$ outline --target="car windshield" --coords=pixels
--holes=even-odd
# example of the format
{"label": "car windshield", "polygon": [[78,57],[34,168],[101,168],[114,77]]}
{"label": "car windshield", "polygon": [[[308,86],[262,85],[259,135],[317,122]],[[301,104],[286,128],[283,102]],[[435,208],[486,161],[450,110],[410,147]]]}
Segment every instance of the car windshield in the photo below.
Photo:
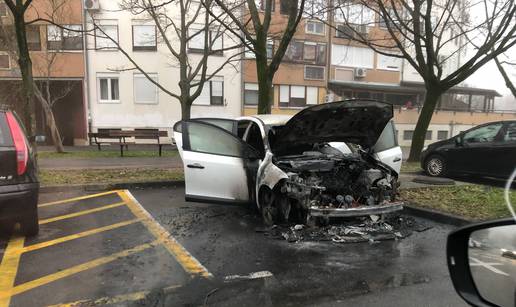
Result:
{"label": "car windshield", "polygon": [[[196,0],[0,0],[0,307],[71,306],[466,306],[462,299],[475,294],[457,295],[447,264],[461,264],[461,259],[447,257],[447,237],[459,227],[473,222],[512,218],[516,205],[516,0],[395,0],[258,0],[254,1]],[[465,255],[471,273],[486,284],[481,291],[498,305],[514,307],[515,244],[490,246],[482,235],[466,243],[472,252]]]}

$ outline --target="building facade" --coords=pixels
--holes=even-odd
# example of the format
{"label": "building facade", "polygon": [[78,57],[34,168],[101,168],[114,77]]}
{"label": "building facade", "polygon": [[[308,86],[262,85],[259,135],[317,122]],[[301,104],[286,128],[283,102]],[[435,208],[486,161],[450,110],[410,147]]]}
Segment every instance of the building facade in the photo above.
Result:
{"label": "building facade", "polygon": [[[126,10],[119,10],[121,1],[101,0],[99,8],[88,10],[86,22],[91,32],[94,27],[93,22],[100,26],[107,35],[95,31],[94,35],[87,36],[87,69],[89,89],[90,131],[95,131],[99,129],[116,128],[128,129],[137,128],[156,128],[169,131],[169,135],[174,124],[181,119],[181,110],[179,101],[161,90],[134,67],[120,49],[124,50],[143,70],[161,85],[172,92],[179,93],[180,73],[172,55],[158,35],[156,25],[145,13],[136,15]],[[192,105],[191,117],[238,117],[241,113],[241,74],[234,66],[227,65],[205,84],[201,94]],[[238,50],[230,50],[209,57],[209,75]],[[198,61],[202,56],[196,51],[203,46],[196,46],[197,42],[192,40],[188,46],[188,59],[193,62]],[[178,21],[181,11],[171,3],[166,15]],[[170,41],[174,44],[180,44],[170,28]],[[225,35],[220,43],[222,48],[229,41]],[[191,2],[192,6],[201,5],[200,2]],[[110,41],[106,36],[114,38],[116,42]],[[178,45],[174,45],[177,51]]]}
{"label": "building facade", "polygon": [[[56,101],[53,107],[56,123],[61,133],[65,145],[82,145],[87,143],[87,108],[84,89],[85,85],[85,62],[83,38],[81,31],[83,20],[83,7],[82,0],[70,0],[57,5],[58,1],[34,1],[26,14],[26,21],[30,21],[42,16],[49,18],[60,27],[43,22],[35,22],[27,27],[27,38],[33,65],[33,73],[37,87],[43,90],[49,85],[51,99]],[[11,105],[16,109],[22,97],[20,90],[21,86],[21,75],[17,63],[16,47],[11,17],[7,8],[2,1],[0,8],[1,27],[0,32],[0,90],[3,94],[0,103]],[[35,109],[36,129],[37,133],[49,135],[45,123],[45,116],[38,101],[34,101]]]}

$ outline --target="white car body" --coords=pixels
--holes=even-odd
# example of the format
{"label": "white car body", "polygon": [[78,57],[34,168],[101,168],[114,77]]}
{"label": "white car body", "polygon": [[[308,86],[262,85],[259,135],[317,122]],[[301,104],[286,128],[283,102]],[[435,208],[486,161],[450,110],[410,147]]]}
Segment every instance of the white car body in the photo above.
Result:
{"label": "white car body", "polygon": [[[232,131],[239,136],[242,143],[246,142],[250,136],[251,127],[258,128],[263,141],[264,151],[264,158],[257,159],[255,167],[257,173],[251,174],[247,173],[244,159],[240,157],[230,156],[223,154],[225,148],[214,148],[218,153],[213,153],[189,150],[183,149],[183,130],[177,124],[174,128],[174,138],[184,165],[185,179],[185,189],[186,199],[194,201],[227,202],[235,202],[239,203],[253,201],[260,207],[260,202],[255,199],[255,195],[259,195],[259,190],[263,185],[273,189],[280,180],[288,178],[285,172],[272,163],[273,154],[270,149],[267,134],[267,127],[284,125],[292,116],[284,115],[256,115],[241,117],[234,120],[212,118],[208,119],[199,118],[200,123],[190,123],[189,127],[199,126],[195,129],[204,129],[210,133],[218,134],[222,138],[229,138],[229,135],[214,131],[209,131],[214,127],[210,127],[205,123],[210,123],[227,131],[231,131],[231,126],[236,123],[238,128],[248,122],[247,128],[241,132]],[[394,146],[373,154],[377,159],[390,167],[399,174],[401,166],[402,156],[401,148],[397,144],[396,140],[390,140]],[[332,142],[329,144],[344,153],[350,153],[351,149],[344,142]],[[389,135],[395,136],[392,120],[385,129],[393,129]],[[251,188],[249,184],[254,184],[254,194]],[[208,142],[209,138],[202,141]]]}

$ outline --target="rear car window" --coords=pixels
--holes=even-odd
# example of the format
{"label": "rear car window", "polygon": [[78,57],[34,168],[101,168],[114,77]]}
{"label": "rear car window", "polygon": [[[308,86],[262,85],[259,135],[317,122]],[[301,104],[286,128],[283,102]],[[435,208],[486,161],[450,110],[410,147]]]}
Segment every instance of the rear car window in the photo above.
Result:
{"label": "rear car window", "polygon": [[6,118],[5,113],[1,112],[0,113],[0,146],[3,147],[13,146],[13,143],[9,127],[8,127]]}

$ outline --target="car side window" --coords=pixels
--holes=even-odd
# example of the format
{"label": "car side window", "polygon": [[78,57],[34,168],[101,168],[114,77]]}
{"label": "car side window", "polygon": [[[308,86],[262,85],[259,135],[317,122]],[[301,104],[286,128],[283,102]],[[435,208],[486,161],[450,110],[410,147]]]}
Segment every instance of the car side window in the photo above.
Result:
{"label": "car side window", "polygon": [[251,125],[248,132],[246,142],[251,146],[257,150],[262,158],[265,156],[265,150],[262,136],[261,131],[259,127],[256,123],[251,123]]}
{"label": "car side window", "polygon": [[475,129],[465,133],[464,138],[465,143],[480,143],[493,142],[498,134],[503,125],[502,123],[493,124],[485,126]]}
{"label": "car side window", "polygon": [[187,128],[186,138],[187,144],[183,144],[183,147],[187,150],[211,154],[220,155],[239,157],[243,157],[246,149],[245,144],[236,137],[223,129],[199,122],[186,122]]}
{"label": "car side window", "polygon": [[507,127],[503,136],[503,140],[506,142],[516,142],[516,123],[509,123],[507,126]]}
{"label": "car side window", "polygon": [[385,127],[377,141],[375,145],[374,146],[374,150],[375,152],[379,152],[398,146],[397,143],[395,131],[392,121],[385,126]]}
{"label": "car side window", "polygon": [[237,133],[239,138],[243,139],[246,131],[247,131],[248,125],[249,127],[250,121],[248,120],[240,120],[242,121],[238,121]]}

